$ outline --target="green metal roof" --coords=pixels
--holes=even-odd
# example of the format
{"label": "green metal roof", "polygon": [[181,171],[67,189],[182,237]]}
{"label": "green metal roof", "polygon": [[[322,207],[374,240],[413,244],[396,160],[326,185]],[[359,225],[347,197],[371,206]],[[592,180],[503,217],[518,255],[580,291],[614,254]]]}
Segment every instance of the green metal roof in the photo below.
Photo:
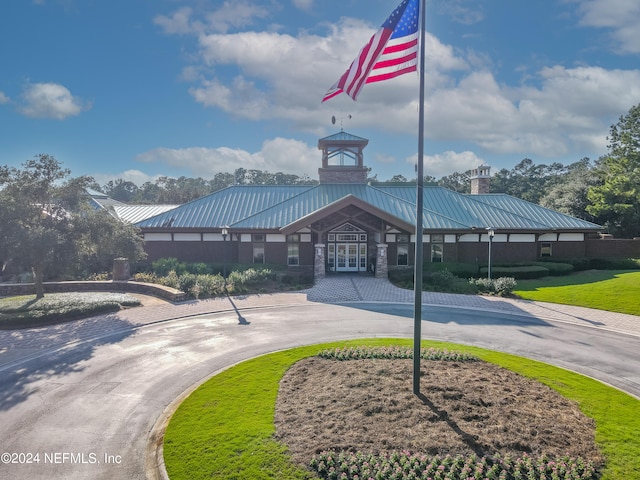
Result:
{"label": "green metal roof", "polygon": [[[353,196],[379,210],[407,224],[415,225],[416,186],[397,185],[374,186],[362,184],[321,184],[314,186],[232,186],[143,221],[136,223],[141,228],[177,228],[192,229],[232,227],[242,229],[280,229],[348,196]],[[424,201],[423,224],[425,230],[445,230],[460,231],[490,227],[513,231],[568,230],[579,231],[600,230],[601,226],[562,214],[505,194],[470,195],[457,193],[441,187],[424,187]]]}
{"label": "green metal roof", "polygon": [[330,141],[349,141],[361,143],[368,143],[368,139],[367,139],[350,134],[344,131],[337,132],[338,133],[319,139],[319,143]]}

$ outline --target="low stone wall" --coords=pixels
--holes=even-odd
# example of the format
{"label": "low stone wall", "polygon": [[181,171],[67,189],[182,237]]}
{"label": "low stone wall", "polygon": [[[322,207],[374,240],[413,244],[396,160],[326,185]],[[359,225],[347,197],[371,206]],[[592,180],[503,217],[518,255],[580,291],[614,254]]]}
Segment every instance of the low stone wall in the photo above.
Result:
{"label": "low stone wall", "polygon": [[[71,281],[67,282],[44,282],[44,293],[82,292],[95,291],[103,291],[136,293],[158,297],[173,302],[180,302],[186,299],[185,293],[179,290],[155,284],[129,281]],[[33,283],[19,283],[17,284],[0,284],[0,296],[26,295],[35,294],[35,287]]]}

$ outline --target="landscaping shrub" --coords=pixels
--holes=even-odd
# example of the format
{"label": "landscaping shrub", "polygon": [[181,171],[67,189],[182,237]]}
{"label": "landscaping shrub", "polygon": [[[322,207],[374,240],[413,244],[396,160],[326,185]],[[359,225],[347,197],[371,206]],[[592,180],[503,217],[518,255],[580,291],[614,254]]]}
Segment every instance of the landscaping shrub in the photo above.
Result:
{"label": "landscaping shrub", "polygon": [[591,269],[591,263],[590,259],[581,257],[582,258],[568,258],[546,257],[541,257],[536,264],[540,264],[545,265],[548,263],[562,263],[569,264],[573,266],[574,271],[582,271]]}
{"label": "landscaping shrub", "polygon": [[591,268],[601,270],[635,270],[640,269],[640,259],[626,258],[594,258],[590,260]]}
{"label": "landscaping shrub", "polygon": [[[339,347],[323,350],[317,354],[322,358],[344,361],[349,360],[372,359],[413,359],[413,348],[396,345],[390,346],[365,346]],[[478,357],[468,353],[435,348],[420,348],[420,358],[425,360],[464,361],[479,361]]]}
{"label": "landscaping shrub", "polygon": [[553,276],[557,276],[568,275],[574,271],[574,267],[571,263],[549,262],[537,262],[532,265],[540,266],[549,270],[549,275]]}
{"label": "landscaping shrub", "polygon": [[430,283],[436,286],[446,288],[450,288],[453,284],[457,277],[453,273],[446,269],[440,271],[432,272],[429,279]]}
{"label": "landscaping shrub", "polygon": [[525,454],[519,458],[488,456],[430,456],[405,452],[392,452],[378,455],[358,452],[336,451],[324,451],[312,458],[310,466],[323,479],[351,480],[356,479],[393,479],[398,480],[421,479],[446,479],[457,480],[480,479],[517,479],[538,480],[547,479],[568,480],[575,479],[592,480],[598,478],[598,473],[594,465],[579,458],[564,457],[559,459],[550,459],[545,456],[536,459]]}
{"label": "landscaping shrub", "polygon": [[[518,279],[533,279],[548,276],[550,271],[548,268],[538,265],[531,265],[527,266],[492,266],[492,275],[496,277],[503,276],[509,276]],[[479,269],[481,275],[487,275],[488,269],[486,266]]]}
{"label": "landscaping shrub", "polygon": [[178,274],[186,273],[186,268],[185,264],[180,262],[175,258],[164,258],[156,260],[152,264],[152,271],[159,277],[164,277],[168,275],[172,271]]}
{"label": "landscaping shrub", "polygon": [[[221,275],[218,274],[214,275],[196,275],[196,283],[192,288],[192,292],[186,292],[195,298],[199,298],[220,296],[225,294],[225,280]],[[196,291],[199,293],[199,296],[195,295]],[[195,289],[197,285],[198,289]]]}
{"label": "landscaping shrub", "polygon": [[451,262],[437,263],[429,262],[425,262],[423,266],[423,271],[428,272],[435,272],[445,270],[447,270],[457,277],[466,278],[477,276],[479,267],[478,264],[459,263]]}
{"label": "landscaping shrub", "polygon": [[478,279],[470,278],[469,283],[477,287],[479,292],[495,294],[502,296],[505,296],[511,294],[517,285],[515,278],[511,277],[500,277],[496,279],[480,278]]}
{"label": "landscaping shrub", "polygon": [[159,283],[158,278],[155,273],[149,272],[139,272],[134,275],[134,280],[138,282],[147,283]]}
{"label": "landscaping shrub", "polygon": [[227,278],[228,283],[240,285],[254,285],[265,282],[267,280],[276,278],[274,274],[270,269],[263,269],[249,268],[243,271],[235,270],[230,273]]}

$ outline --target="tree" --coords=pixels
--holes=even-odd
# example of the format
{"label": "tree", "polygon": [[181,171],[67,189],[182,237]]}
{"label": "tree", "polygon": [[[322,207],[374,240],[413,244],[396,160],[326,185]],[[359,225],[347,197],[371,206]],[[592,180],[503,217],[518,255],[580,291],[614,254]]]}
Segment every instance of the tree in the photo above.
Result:
{"label": "tree", "polygon": [[538,204],[545,192],[551,185],[555,184],[558,180],[565,172],[563,165],[559,163],[554,163],[549,166],[542,164],[537,166],[531,159],[525,158],[511,170],[502,169],[492,177],[491,186],[491,191],[495,193],[504,193]]}
{"label": "tree", "polygon": [[471,169],[463,173],[454,172],[452,175],[444,176],[436,183],[440,186],[451,190],[460,193],[469,193],[470,189],[471,181],[470,182]]}
{"label": "tree", "polygon": [[138,189],[137,185],[130,181],[126,181],[122,179],[118,179],[110,181],[104,185],[102,191],[110,197],[116,200],[126,203],[130,203],[137,193]]}
{"label": "tree", "polygon": [[396,174],[387,181],[387,182],[392,183],[404,183],[408,182],[407,178],[400,174]]}
{"label": "tree", "polygon": [[617,124],[611,126],[608,147],[610,151],[608,155],[600,159],[596,170],[602,184],[591,188],[588,193],[590,204],[586,209],[589,213],[603,220],[610,233],[623,237],[635,237],[640,236],[640,104],[631,108],[625,116],[621,116]]}
{"label": "tree", "polygon": [[90,177],[69,178],[70,171],[63,168],[53,156],[41,154],[23,164],[23,169],[0,167],[0,256],[5,264],[9,260],[18,267],[31,268],[33,273],[37,299],[44,297],[43,283],[45,275],[52,277],[65,275],[72,271],[101,272],[110,266],[113,258],[125,256],[135,261],[144,258],[143,241],[136,227],[123,224],[104,211],[95,211],[87,203],[86,186],[93,184]]}
{"label": "tree", "polygon": [[133,261],[143,260],[147,256],[144,250],[144,243],[139,227],[120,221],[104,210],[87,209],[79,217],[76,223],[77,229],[81,232],[76,242],[77,260],[73,265],[76,275],[85,276],[91,273],[98,273],[109,271],[115,258],[127,258]]}
{"label": "tree", "polygon": [[547,188],[546,192],[540,201],[541,206],[575,217],[597,223],[598,219],[587,212],[588,200],[588,191],[599,183],[599,179],[594,170],[591,160],[586,157],[566,167],[567,174],[558,177],[558,180],[554,184]]}
{"label": "tree", "polygon": [[62,168],[60,163],[52,156],[41,154],[23,164],[23,169],[5,168],[0,178],[0,222],[3,232],[1,239],[3,243],[0,249],[5,257],[15,263],[30,267],[33,272],[37,298],[42,298],[44,294],[43,284],[45,271],[68,260],[73,254],[73,247],[77,232],[74,227],[74,214],[85,197],[84,192],[91,179],[87,177],[68,179],[70,171]]}

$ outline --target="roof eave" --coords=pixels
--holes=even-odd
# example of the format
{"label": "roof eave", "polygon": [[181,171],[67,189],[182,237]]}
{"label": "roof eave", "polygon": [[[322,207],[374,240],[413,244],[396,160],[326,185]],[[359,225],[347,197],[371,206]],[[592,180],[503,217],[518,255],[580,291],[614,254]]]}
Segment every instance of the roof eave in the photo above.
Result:
{"label": "roof eave", "polygon": [[415,226],[393,215],[358,198],[351,194],[349,194],[333,202],[282,227],[280,230],[283,234],[289,234],[297,232],[301,228],[306,227],[318,220],[319,220],[348,206],[352,205],[374,215],[387,222],[402,228],[407,231],[413,233],[415,232]]}

